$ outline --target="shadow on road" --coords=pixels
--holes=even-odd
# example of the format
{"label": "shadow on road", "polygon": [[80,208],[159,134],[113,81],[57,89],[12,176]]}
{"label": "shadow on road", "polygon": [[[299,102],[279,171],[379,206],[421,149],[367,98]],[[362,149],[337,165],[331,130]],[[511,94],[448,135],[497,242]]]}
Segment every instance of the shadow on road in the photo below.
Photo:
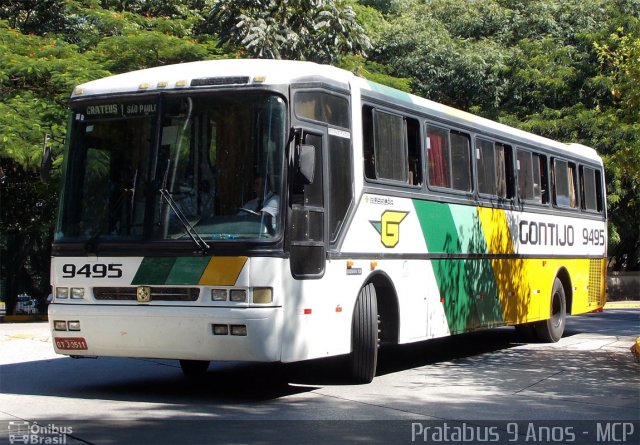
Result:
{"label": "shadow on road", "polygon": [[[271,400],[329,385],[349,385],[349,380],[345,378],[347,365],[345,356],[289,364],[269,363],[213,363],[204,377],[196,379],[183,377],[177,361],[115,358],[79,359],[64,358],[4,365],[0,367],[0,390],[4,393],[79,398],[152,402],[183,401],[208,403],[215,402],[251,402]],[[517,346],[518,339],[512,329],[502,328],[406,345],[385,345],[380,350],[378,365],[378,376],[444,361],[449,361]]]}
{"label": "shadow on road", "polygon": [[[12,364],[0,366],[0,391],[4,393],[87,399],[126,400],[141,402],[205,404],[230,402],[247,403],[272,400],[330,385],[348,385],[345,356],[290,364],[236,363],[213,363],[204,377],[196,380],[183,377],[177,361],[140,359],[107,358],[78,360],[63,358]],[[498,351],[505,351],[522,344],[512,328],[498,328],[406,345],[386,345],[380,348],[377,377],[439,363],[450,362]],[[570,336],[581,332],[581,319],[573,317],[565,336]],[[602,328],[608,330],[611,322]],[[510,354],[503,354],[505,361]]]}

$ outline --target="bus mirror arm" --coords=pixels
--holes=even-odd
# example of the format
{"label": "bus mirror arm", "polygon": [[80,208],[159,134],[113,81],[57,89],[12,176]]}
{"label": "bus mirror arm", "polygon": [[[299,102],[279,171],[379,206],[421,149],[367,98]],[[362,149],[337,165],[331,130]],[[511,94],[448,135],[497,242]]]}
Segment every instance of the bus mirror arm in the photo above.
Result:
{"label": "bus mirror arm", "polygon": [[46,134],[43,146],[40,169],[40,178],[43,183],[48,183],[50,178],[50,172],[52,165],[53,157],[49,143],[49,134]]}

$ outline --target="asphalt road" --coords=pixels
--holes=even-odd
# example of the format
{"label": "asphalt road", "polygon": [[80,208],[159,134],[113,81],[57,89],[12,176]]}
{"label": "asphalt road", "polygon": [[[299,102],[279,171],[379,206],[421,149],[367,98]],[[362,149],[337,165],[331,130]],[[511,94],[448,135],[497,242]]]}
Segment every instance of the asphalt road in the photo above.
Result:
{"label": "asphalt road", "polygon": [[293,444],[318,443],[528,443],[640,443],[640,366],[628,350],[640,333],[640,309],[619,309],[570,318],[564,338],[556,344],[521,344],[512,328],[501,328],[432,341],[381,349],[377,377],[369,385],[351,385],[342,379],[342,360],[332,359],[289,364],[214,363],[203,380],[190,380],[182,376],[177,361],[109,358],[75,360],[54,354],[46,323],[0,324],[0,443],[109,444],[289,443]]}

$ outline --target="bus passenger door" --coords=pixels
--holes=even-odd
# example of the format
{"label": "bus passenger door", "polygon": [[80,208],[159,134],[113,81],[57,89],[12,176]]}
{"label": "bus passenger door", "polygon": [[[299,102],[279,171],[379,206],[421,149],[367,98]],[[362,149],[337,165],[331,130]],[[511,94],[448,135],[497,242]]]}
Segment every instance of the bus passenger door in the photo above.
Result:
{"label": "bus passenger door", "polygon": [[325,215],[323,191],[323,143],[326,139],[326,129],[310,129],[298,127],[295,131],[295,149],[289,195],[291,212],[289,220],[290,246],[290,265],[292,276],[297,279],[316,279],[324,276],[326,255],[325,234]]}

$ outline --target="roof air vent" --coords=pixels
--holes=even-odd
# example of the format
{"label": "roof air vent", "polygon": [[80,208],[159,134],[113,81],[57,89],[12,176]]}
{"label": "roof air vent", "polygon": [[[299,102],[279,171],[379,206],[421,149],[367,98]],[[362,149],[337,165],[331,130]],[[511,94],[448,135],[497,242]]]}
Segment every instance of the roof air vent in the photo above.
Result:
{"label": "roof air vent", "polygon": [[191,86],[216,86],[231,85],[248,84],[250,79],[249,77],[241,76],[237,76],[235,77],[220,77],[198,78],[191,81]]}

